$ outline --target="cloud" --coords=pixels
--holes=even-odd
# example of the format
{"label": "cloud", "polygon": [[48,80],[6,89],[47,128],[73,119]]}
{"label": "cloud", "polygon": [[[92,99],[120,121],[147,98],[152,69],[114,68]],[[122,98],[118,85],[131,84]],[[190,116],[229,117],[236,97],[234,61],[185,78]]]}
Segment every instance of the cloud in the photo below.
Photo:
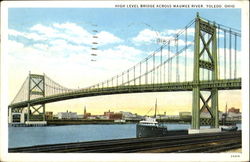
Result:
{"label": "cloud", "polygon": [[[157,34],[156,33],[155,31],[149,29],[145,29],[141,31],[140,31],[136,37],[132,38],[132,40],[136,45],[149,44],[157,43],[162,44],[168,42],[169,40],[171,41],[170,46],[175,46],[175,44],[176,34],[179,33],[178,45],[180,46],[184,46],[185,44],[185,40],[184,42],[185,36],[185,32],[183,29],[179,29],[173,30],[172,29],[164,30],[164,31]],[[187,31],[187,36],[193,36],[194,34],[194,28],[188,28]],[[187,41],[187,45],[192,44],[194,43],[191,41]]]}
{"label": "cloud", "polygon": [[[34,41],[45,41],[42,43],[47,43],[52,42],[56,40],[64,40],[70,43],[75,44],[88,46],[92,46],[93,40],[94,42],[93,35],[93,34],[87,31],[87,30],[80,26],[74,23],[67,22],[65,23],[56,23],[49,25],[37,24],[33,26],[28,29],[28,32],[25,32],[17,31],[13,29],[9,29],[8,34],[11,36],[18,37],[22,37],[30,40],[30,43],[37,43]],[[123,40],[109,32],[105,31],[101,31],[101,32],[97,34],[99,43],[98,47],[99,46],[110,44],[121,43]]]}
{"label": "cloud", "polygon": [[[53,76],[55,76],[55,80],[69,88],[77,88],[76,85],[82,88],[104,80],[109,78],[134,65],[137,60],[138,62],[140,58],[137,56],[143,53],[142,51],[133,47],[123,45],[119,45],[111,48],[101,50],[97,50],[96,62],[91,62],[92,57],[91,54],[91,48],[84,46],[75,44],[71,44],[63,39],[56,39],[48,42],[48,44],[42,43],[36,43],[32,45],[25,45],[21,43],[14,40],[9,40],[9,56],[11,61],[9,65],[9,68],[12,72],[10,74],[13,78],[16,73],[16,70],[15,72],[11,70],[14,66],[24,70],[21,71],[26,71],[26,76],[29,71],[40,74],[45,73],[53,79]],[[80,80],[71,78],[79,78],[80,74]],[[65,77],[65,73],[67,73],[68,77]],[[86,77],[83,76],[90,76]]]}
{"label": "cloud", "polygon": [[111,33],[104,31],[102,31],[96,35],[98,38],[98,40],[97,40],[100,46],[101,44],[101,46],[104,45],[109,44],[120,43],[124,41],[118,37],[117,37]]}
{"label": "cloud", "polygon": [[138,35],[136,37],[132,38],[132,41],[136,43],[137,44],[148,43],[146,44],[153,43],[155,40],[156,42],[157,36],[156,34],[155,31],[149,29],[145,29],[141,31],[140,31]]}
{"label": "cloud", "polygon": [[[177,34],[185,34],[185,28],[181,29],[169,29],[165,30],[160,34],[165,35],[170,35],[175,36]],[[194,36],[194,33],[195,29],[191,27],[190,26],[187,30],[187,35],[190,36]]]}
{"label": "cloud", "polygon": [[9,36],[20,37],[22,37],[36,41],[43,41],[48,39],[46,38],[42,35],[36,34],[38,33],[33,33],[21,32],[11,29],[9,29],[8,32]]}
{"label": "cloud", "polygon": [[37,33],[42,34],[48,37],[51,36],[55,35],[58,31],[50,27],[45,26],[41,24],[37,24],[33,26],[29,29],[32,31],[39,32]]}

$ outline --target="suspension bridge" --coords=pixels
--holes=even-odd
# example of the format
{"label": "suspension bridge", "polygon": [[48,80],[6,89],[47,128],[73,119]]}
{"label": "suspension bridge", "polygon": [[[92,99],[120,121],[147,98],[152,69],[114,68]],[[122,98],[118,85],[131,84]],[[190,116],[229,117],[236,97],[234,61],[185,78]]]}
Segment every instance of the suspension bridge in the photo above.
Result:
{"label": "suspension bridge", "polygon": [[[150,55],[138,63],[126,70],[104,81],[88,87],[79,89],[70,89],[65,87],[54,81],[45,74],[41,75],[35,74],[29,74],[19,91],[9,106],[9,115],[13,112],[21,112],[25,109],[28,109],[28,114],[27,121],[33,120],[32,116],[37,114],[42,115],[42,120],[45,120],[45,104],[65,100],[84,97],[129,93],[160,92],[185,91],[192,91],[192,129],[200,129],[200,114],[202,110],[207,109],[211,117],[211,121],[210,125],[215,128],[219,128],[218,93],[219,90],[228,90],[241,89],[241,79],[239,67],[240,61],[241,31],[203,18],[198,15],[181,30],[172,37],[164,41],[162,45]],[[205,93],[209,94],[207,97]]]}

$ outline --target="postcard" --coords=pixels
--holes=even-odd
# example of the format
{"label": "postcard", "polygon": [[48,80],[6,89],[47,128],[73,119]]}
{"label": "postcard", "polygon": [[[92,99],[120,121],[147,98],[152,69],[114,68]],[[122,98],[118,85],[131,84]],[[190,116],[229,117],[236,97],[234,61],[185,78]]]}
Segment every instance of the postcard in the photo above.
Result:
{"label": "postcard", "polygon": [[2,5],[1,18],[1,161],[249,161],[249,156],[249,50],[249,1],[72,1],[22,1],[3,1]]}

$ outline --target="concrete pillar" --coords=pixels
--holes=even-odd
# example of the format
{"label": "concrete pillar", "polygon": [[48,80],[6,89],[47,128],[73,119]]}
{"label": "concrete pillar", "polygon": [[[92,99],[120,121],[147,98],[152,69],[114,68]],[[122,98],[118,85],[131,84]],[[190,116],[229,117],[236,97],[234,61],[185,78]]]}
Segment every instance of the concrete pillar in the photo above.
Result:
{"label": "concrete pillar", "polygon": [[13,119],[12,116],[12,108],[9,108],[8,119],[8,123],[12,123]]}
{"label": "concrete pillar", "polygon": [[23,112],[21,112],[21,116],[20,123],[25,123],[25,113]]}
{"label": "concrete pillar", "polygon": [[28,108],[27,117],[27,121],[30,121],[30,103],[28,103]]}
{"label": "concrete pillar", "polygon": [[192,98],[193,96],[192,107],[192,129],[200,129],[200,90],[198,86],[195,88],[193,88],[193,94]]}
{"label": "concrete pillar", "polygon": [[43,121],[46,121],[45,116],[45,104],[42,105],[43,109]]}
{"label": "concrete pillar", "polygon": [[214,117],[213,123],[212,123],[214,128],[219,128],[219,118],[218,103],[218,90],[217,88],[213,88],[212,91],[212,98],[211,102],[212,108],[213,117]]}

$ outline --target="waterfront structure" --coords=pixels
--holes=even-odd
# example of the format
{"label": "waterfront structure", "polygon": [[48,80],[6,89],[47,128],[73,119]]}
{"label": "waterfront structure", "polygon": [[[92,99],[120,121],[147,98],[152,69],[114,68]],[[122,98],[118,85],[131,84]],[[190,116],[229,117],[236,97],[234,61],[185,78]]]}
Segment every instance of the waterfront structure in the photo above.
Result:
{"label": "waterfront structure", "polygon": [[[78,89],[70,89],[62,86],[51,79],[47,75],[29,74],[19,92],[9,106],[9,114],[20,111],[27,107],[28,111],[27,120],[30,121],[35,114],[38,120],[45,120],[45,104],[65,100],[84,97],[114,94],[131,93],[158,92],[187,91],[192,91],[192,129],[200,129],[201,121],[200,113],[203,109],[207,109],[211,117],[210,125],[215,128],[219,127],[218,94],[218,90],[226,90],[241,89],[241,78],[237,73],[237,52],[241,43],[239,43],[241,36],[241,32],[225,26],[216,23],[210,20],[206,20],[197,14],[196,18],[183,28],[183,33],[176,33],[174,39],[169,40],[163,45],[149,56],[120,74],[116,75],[110,79],[86,88]],[[226,51],[230,51],[234,50],[234,56],[235,60],[234,67],[230,58],[229,69],[224,62],[224,77],[219,76],[219,71],[218,67],[222,67],[219,63],[228,61],[226,59],[217,61],[218,56],[217,51],[221,46],[216,44],[224,40],[224,45],[229,39],[229,47],[224,47],[224,55],[226,55]],[[194,51],[193,80],[187,80],[187,50],[193,47]],[[188,29],[192,28],[195,23],[195,31],[194,42],[188,42],[187,33]],[[180,75],[179,63],[181,58],[185,58],[184,75]],[[178,43],[181,37],[185,38],[184,45],[183,49]],[[163,50],[168,52],[167,58],[162,56]],[[207,98],[203,93],[203,91],[210,92]],[[174,53],[173,49],[170,51],[170,47],[176,49]],[[223,40],[219,35],[224,34]],[[184,53],[185,57],[178,56]],[[231,51],[229,54],[231,59],[232,54]],[[176,63],[172,64],[175,58]],[[174,75],[172,68],[175,68]],[[236,46],[231,46],[233,42]],[[170,57],[170,52],[174,54]],[[203,105],[199,104],[202,100]],[[234,69],[234,75],[231,74]],[[211,100],[211,107],[209,103]]]}
{"label": "waterfront structure", "polygon": [[241,120],[242,116],[242,115],[239,111],[239,113],[232,112],[228,112],[227,115],[227,120]]}
{"label": "waterfront structure", "polygon": [[77,113],[75,112],[70,112],[66,111],[68,112],[58,112],[57,116],[59,120],[60,119],[77,119]]}
{"label": "waterfront structure", "polygon": [[78,120],[79,119],[83,119],[84,117],[84,115],[77,115]]}
{"label": "waterfront structure", "polygon": [[191,112],[179,112],[179,118],[182,119],[190,119],[191,117]]}
{"label": "waterfront structure", "polygon": [[228,108],[228,113],[232,112],[233,113],[240,113],[240,109],[238,109],[233,107],[229,109]]}
{"label": "waterfront structure", "polygon": [[109,110],[108,112],[104,112],[104,116],[108,117],[108,119],[115,120],[117,120],[122,119],[123,115],[122,113],[118,112],[119,113],[112,112]]}
{"label": "waterfront structure", "polygon": [[45,115],[46,120],[52,120],[53,118],[53,112],[47,112],[46,110]]}
{"label": "waterfront structure", "polygon": [[107,116],[101,115],[97,115],[97,118],[100,119],[108,120],[110,118]]}
{"label": "waterfront structure", "polygon": [[122,115],[122,119],[125,120],[141,120],[143,117],[139,115],[131,113],[131,112],[120,111],[119,113],[123,114]]}
{"label": "waterfront structure", "polygon": [[90,117],[91,117],[91,113],[87,113],[86,106],[84,108],[84,113],[83,118],[86,119]]}

